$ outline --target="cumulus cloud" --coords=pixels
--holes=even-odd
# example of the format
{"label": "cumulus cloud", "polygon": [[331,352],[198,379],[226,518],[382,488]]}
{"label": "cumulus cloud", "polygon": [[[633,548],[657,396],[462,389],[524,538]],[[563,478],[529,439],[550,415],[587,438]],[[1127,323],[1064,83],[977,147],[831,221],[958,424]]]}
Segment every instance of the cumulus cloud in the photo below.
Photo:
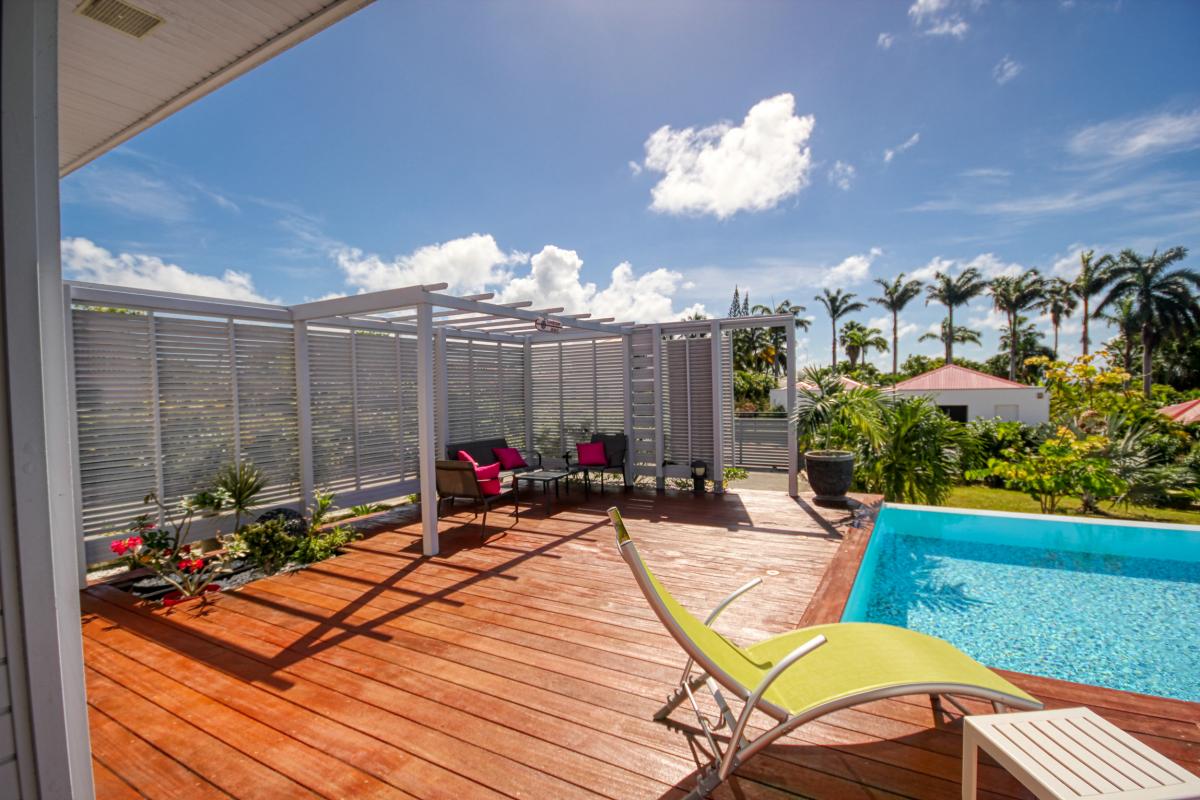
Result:
{"label": "cumulus cloud", "polygon": [[343,247],[335,250],[333,255],[348,284],[362,291],[375,291],[420,284],[447,283],[451,293],[477,293],[490,286],[505,282],[510,276],[510,266],[526,261],[529,255],[516,251],[504,252],[491,235],[472,234],[468,236],[422,247],[410,253],[387,259],[375,254],[367,254],[357,248]]}
{"label": "cumulus cloud", "polygon": [[939,21],[925,29],[924,33],[931,36],[949,36],[958,39],[964,38],[969,29],[969,24],[959,16],[955,15]]}
{"label": "cumulus cloud", "polygon": [[1161,113],[1108,121],[1086,127],[1075,133],[1068,142],[1068,150],[1079,157],[1118,160],[1130,160],[1146,156],[1191,150],[1200,147],[1200,108],[1186,113]]}
{"label": "cumulus cloud", "polygon": [[827,176],[830,183],[845,191],[849,190],[856,175],[856,169],[853,165],[837,160],[830,169]]}
{"label": "cumulus cloud", "polygon": [[[902,340],[912,336],[922,330],[921,326],[906,320],[901,316],[898,321],[898,326],[897,330],[898,338]],[[874,318],[868,321],[867,325],[878,329],[884,333],[889,340],[890,346],[892,319],[889,315]],[[940,325],[936,332],[940,332]]]}
{"label": "cumulus cloud", "polygon": [[932,16],[939,14],[947,9],[950,4],[950,0],[915,0],[908,10],[908,15],[919,21]]}
{"label": "cumulus cloud", "polygon": [[825,273],[823,284],[830,287],[842,287],[859,283],[867,278],[873,261],[882,255],[882,249],[873,246],[867,253],[849,256]]}
{"label": "cumulus cloud", "polygon": [[887,32],[881,32],[877,38],[877,46],[880,48],[885,50],[890,49],[894,42],[894,35]]}
{"label": "cumulus cloud", "polygon": [[61,240],[62,264],[67,277],[78,280],[103,284],[155,290],[205,297],[260,302],[276,302],[261,295],[254,286],[252,277],[247,273],[226,269],[220,277],[193,272],[154,256],[125,253],[115,254],[84,237],[74,237]]}
{"label": "cumulus cloud", "polygon": [[918,144],[920,140],[920,133],[916,132],[910,136],[907,140],[893,148],[884,149],[883,158],[885,163],[890,163],[896,155],[903,153]]}
{"label": "cumulus cloud", "polygon": [[1024,66],[1007,55],[997,63],[993,69],[993,75],[994,79],[998,85],[1004,85],[1019,75],[1023,70]]}
{"label": "cumulus cloud", "polygon": [[1001,276],[1011,276],[1021,274],[1025,268],[1018,263],[1005,261],[991,252],[980,254],[970,259],[954,259],[935,256],[924,266],[912,272],[909,277],[923,281],[931,281],[936,273],[957,274],[969,268],[977,269],[986,280]]}
{"label": "cumulus cloud", "polygon": [[581,279],[583,261],[577,252],[548,244],[530,259],[530,271],[527,275],[511,277],[497,294],[498,303],[532,299],[540,305],[565,308],[565,313],[590,313],[596,317],[614,317],[619,321],[651,322],[673,320],[694,312],[706,313],[702,305],[696,304],[680,311],[674,307],[673,296],[683,282],[683,276],[678,272],[661,268],[640,274],[635,273],[629,262],[622,262],[612,269],[608,286],[603,288]]}
{"label": "cumulus cloud", "polygon": [[740,125],[722,122],[707,127],[677,130],[665,125],[646,139],[644,168],[663,175],[653,188],[651,210],[671,214],[711,214],[723,220],[741,211],[758,211],[770,209],[808,184],[812,160],[808,142],[815,124],[813,115],[798,116],[795,112],[795,99],[789,92],[759,102],[752,107]]}

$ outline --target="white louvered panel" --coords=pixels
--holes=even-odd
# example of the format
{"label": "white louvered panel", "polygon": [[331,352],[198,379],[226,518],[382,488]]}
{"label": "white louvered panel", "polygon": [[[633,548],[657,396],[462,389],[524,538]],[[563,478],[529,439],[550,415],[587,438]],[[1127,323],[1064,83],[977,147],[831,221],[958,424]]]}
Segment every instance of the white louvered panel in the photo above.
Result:
{"label": "white louvered panel", "polygon": [[309,358],[314,477],[317,487],[337,492],[344,492],[356,488],[354,405],[354,378],[350,336],[348,332],[312,331],[309,335]]}
{"label": "white louvered panel", "polygon": [[293,331],[288,327],[237,322],[234,327],[237,365],[238,429],[242,460],[252,463],[265,475],[265,487],[256,502],[260,505],[276,504],[295,497],[299,492],[299,455]]}
{"label": "white louvered panel", "polygon": [[147,315],[87,310],[73,310],[75,385],[83,525],[85,535],[123,529],[144,510],[143,497],[156,486],[154,418],[149,319]]}
{"label": "white louvered panel", "polygon": [[664,447],[663,452],[665,460],[672,463],[686,463],[689,449],[689,423],[686,368],[686,360],[684,350],[684,339],[665,338],[662,348],[663,358],[662,418]]}
{"label": "white louvered panel", "polygon": [[399,385],[400,422],[402,430],[401,471],[402,480],[414,479],[418,477],[419,440],[418,429],[416,370],[416,340],[408,337],[398,337],[395,344],[398,349],[398,359],[400,380]]}
{"label": "white louvered panel", "polygon": [[712,414],[712,360],[711,339],[683,337],[664,341],[666,371],[664,385],[665,457],[676,464],[685,465],[697,459],[713,463]]}
{"label": "white louvered panel", "polygon": [[631,386],[633,417],[633,440],[631,444],[633,461],[639,474],[655,474],[655,416],[654,371],[655,348],[651,329],[641,329],[632,334]]}
{"label": "white louvered panel", "polygon": [[[732,338],[729,333],[722,333],[721,347],[722,393],[722,401],[721,412],[722,416],[723,450],[725,454],[733,453],[734,444],[734,415],[735,399],[733,383],[733,369]],[[727,454],[726,459],[727,463],[732,463]]]}
{"label": "white louvered panel", "polygon": [[535,345],[532,349],[532,400],[534,449],[542,453],[545,458],[559,460],[564,451],[562,403],[563,395],[560,379],[560,344]]}
{"label": "white louvered panel", "polygon": [[525,441],[525,413],[526,389],[524,372],[525,364],[525,352],[523,346],[503,345],[501,350],[502,370],[501,403],[502,409],[503,435],[511,446],[521,449],[528,447]]}
{"label": "white louvered panel", "polygon": [[169,508],[186,496],[208,487],[218,470],[235,460],[235,415],[233,375],[228,323],[221,321],[155,316],[154,321],[159,393],[164,501]]}
{"label": "white louvered panel", "polygon": [[625,378],[624,349],[624,339],[595,341],[596,373],[596,431],[607,433],[624,433],[624,382]]}
{"label": "white louvered panel", "polygon": [[687,463],[694,459],[704,460],[709,465],[714,464],[712,377],[712,339],[707,338],[690,338],[685,340],[689,363],[690,394],[691,452]]}
{"label": "white louvered panel", "polygon": [[448,442],[456,442],[476,439],[474,421],[472,395],[471,356],[469,343],[458,340],[448,340],[446,344],[446,378],[448,425]]}
{"label": "white louvered panel", "polygon": [[497,344],[473,340],[470,344],[471,360],[471,368],[472,414],[474,422],[475,439],[503,437],[501,388],[500,377],[500,356]]}
{"label": "white louvered panel", "polygon": [[574,451],[576,443],[589,441],[592,434],[596,431],[594,389],[596,381],[593,346],[591,341],[565,343],[562,346],[562,369],[561,382],[563,390],[563,402],[562,409],[563,419],[564,445],[567,450]]}
{"label": "white louvered panel", "polygon": [[365,486],[400,480],[401,421],[398,401],[399,383],[396,343],[393,335],[359,331],[354,334],[356,371],[358,446],[357,459],[360,483]]}

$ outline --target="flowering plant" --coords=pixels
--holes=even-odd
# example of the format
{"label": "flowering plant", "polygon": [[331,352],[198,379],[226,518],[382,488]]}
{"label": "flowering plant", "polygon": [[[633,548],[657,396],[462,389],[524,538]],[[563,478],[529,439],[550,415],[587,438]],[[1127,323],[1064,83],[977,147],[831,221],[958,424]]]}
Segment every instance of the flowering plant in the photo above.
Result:
{"label": "flowering plant", "polygon": [[220,590],[213,581],[222,574],[229,573],[233,554],[226,550],[205,554],[198,544],[188,542],[193,519],[198,510],[213,507],[219,499],[211,496],[211,492],[186,498],[181,502],[177,513],[170,512],[153,491],[144,500],[145,504],[155,504],[167,527],[159,527],[151,519],[151,514],[143,514],[136,519],[127,537],[113,541],[109,549],[132,569],[144,567],[175,588],[163,599],[163,605],[172,605],[184,599]]}

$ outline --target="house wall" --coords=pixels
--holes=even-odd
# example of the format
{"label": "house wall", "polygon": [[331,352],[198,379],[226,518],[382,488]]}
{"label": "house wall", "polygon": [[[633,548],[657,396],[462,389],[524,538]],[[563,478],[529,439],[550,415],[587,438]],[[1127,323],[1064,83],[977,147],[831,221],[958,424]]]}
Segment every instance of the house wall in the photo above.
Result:
{"label": "house wall", "polygon": [[988,419],[998,416],[1012,420],[1010,415],[1001,413],[1004,406],[1016,406],[1016,420],[1033,426],[1049,420],[1049,393],[1044,389],[1036,387],[1005,388],[970,390],[919,391],[896,389],[897,396],[913,396],[928,395],[939,406],[967,406],[967,419],[982,418]]}

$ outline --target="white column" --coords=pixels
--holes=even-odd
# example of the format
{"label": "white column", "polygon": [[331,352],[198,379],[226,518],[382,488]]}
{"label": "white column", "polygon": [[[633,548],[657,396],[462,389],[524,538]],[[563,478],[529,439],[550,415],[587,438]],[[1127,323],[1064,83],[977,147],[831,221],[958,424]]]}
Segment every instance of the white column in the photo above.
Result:
{"label": "white column", "polygon": [[87,584],[87,557],[83,529],[82,494],[79,452],[74,350],[74,333],[71,291],[70,287],[64,284],[63,289],[63,305],[65,340],[66,371],[68,394],[68,408],[70,416],[68,431],[71,438],[70,449],[74,479],[71,486],[74,515],[73,521],[77,545],[79,588],[84,589]]}
{"label": "white column", "polygon": [[794,320],[787,324],[786,328],[787,364],[786,391],[788,474],[788,492],[790,496],[797,497],[799,493],[798,488],[798,461],[796,424],[794,415],[796,395],[795,324]]}
{"label": "white column", "polygon": [[722,343],[720,325],[718,321],[713,321],[710,328],[711,344],[712,401],[713,415],[712,423],[713,451],[712,478],[714,482],[714,491],[719,494],[724,493],[723,480],[724,461],[723,410],[723,379],[721,343]]}
{"label": "white column", "polygon": [[299,321],[293,323],[294,345],[294,358],[297,407],[299,459],[300,505],[302,512],[312,500],[315,488],[311,409],[311,390],[307,322]]}
{"label": "white column", "polygon": [[536,450],[533,429],[533,382],[532,359],[532,339],[527,335],[524,341],[524,361],[523,365],[524,377],[524,416],[525,446],[526,450],[532,452]]}
{"label": "white column", "polygon": [[58,176],[57,20],[60,3],[37,0],[5,0],[0,7],[0,116],[4,126],[0,139],[0,287],[0,569],[8,698],[15,761],[0,767],[0,797],[85,798],[94,796],[81,634],[77,535],[68,405],[67,364],[60,255]]}
{"label": "white column", "polygon": [[658,323],[651,326],[651,340],[653,356],[653,388],[655,423],[655,468],[656,486],[659,491],[665,489],[665,480],[663,462],[665,454],[663,407],[663,369],[662,360],[665,352],[662,344],[661,327]]}
{"label": "white column", "polygon": [[432,374],[436,377],[435,394],[437,411],[436,418],[436,445],[437,459],[443,457],[445,448],[449,441],[448,366],[446,337],[444,330],[438,329],[435,334],[434,347],[436,363]]}
{"label": "white column", "polygon": [[423,553],[427,556],[436,555],[439,551],[435,470],[438,444],[436,440],[434,413],[435,406],[434,387],[434,333],[431,305],[422,302],[417,308],[417,380],[419,459]]}

